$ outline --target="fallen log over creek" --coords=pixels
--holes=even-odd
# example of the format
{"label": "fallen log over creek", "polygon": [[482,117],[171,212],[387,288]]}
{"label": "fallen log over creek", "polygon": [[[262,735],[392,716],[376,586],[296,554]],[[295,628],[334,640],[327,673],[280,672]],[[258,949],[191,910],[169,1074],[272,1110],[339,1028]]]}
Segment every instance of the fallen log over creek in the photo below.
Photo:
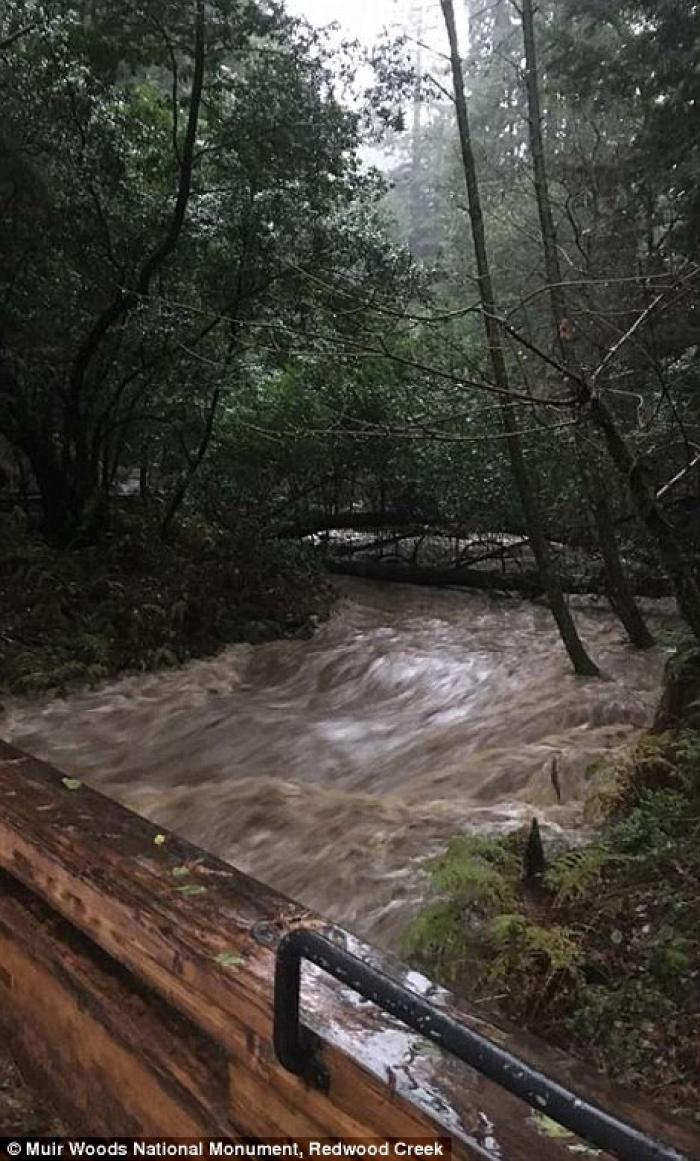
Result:
{"label": "fallen log over creek", "polygon": [[[332,573],[374,580],[439,587],[462,587],[488,591],[514,591],[530,598],[541,596],[544,591],[538,571],[531,568],[519,570],[513,568],[509,570],[460,567],[446,568],[420,567],[395,561],[347,560],[328,557],[324,562],[327,569]],[[650,576],[629,577],[631,590],[637,597],[660,598],[672,595],[672,587],[665,577]],[[571,594],[605,593],[602,576],[592,574],[575,576],[562,574],[560,578],[564,591]]]}
{"label": "fallen log over creek", "polygon": [[[580,1139],[550,1134],[541,1113],[557,1113],[556,1097],[525,1101],[403,1026],[412,1019],[446,1046],[465,1032],[487,1038],[496,1054],[518,1057],[514,1083],[537,1085],[536,1073],[575,1093],[572,1116],[590,1101],[616,1122],[633,1123],[640,1146],[597,1155],[660,1160],[700,1157],[700,1132],[674,1123],[548,1046],[468,1007],[404,966],[224,863],[38,760],[0,742],[0,1035],[22,1070],[74,1133],[89,1135],[195,1137],[451,1138],[455,1156],[489,1161],[570,1161]],[[314,1035],[300,1045],[310,1064],[303,1077],[288,1069],[296,1040],[294,978],[302,954],[301,1021]],[[365,975],[366,994],[394,1012],[394,1016],[357,998]],[[351,965],[340,983],[330,977],[334,959]],[[322,935],[332,950],[309,964]],[[275,969],[280,1003],[275,1022]]]}

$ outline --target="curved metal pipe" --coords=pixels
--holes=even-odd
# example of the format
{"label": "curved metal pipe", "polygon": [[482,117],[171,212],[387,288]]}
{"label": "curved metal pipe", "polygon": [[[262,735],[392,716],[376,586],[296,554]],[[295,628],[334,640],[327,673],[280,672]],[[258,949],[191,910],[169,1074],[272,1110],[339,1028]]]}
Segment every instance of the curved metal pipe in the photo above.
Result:
{"label": "curved metal pipe", "polygon": [[301,961],[306,959],[419,1034],[586,1141],[624,1161],[688,1161],[692,1160],[560,1084],[476,1031],[469,1029],[378,969],[372,967],[319,932],[300,928],[285,935],[278,945],[275,978],[274,1020],[274,1048],[281,1066],[326,1092],[331,1081],[317,1051],[321,1041],[300,1023]]}

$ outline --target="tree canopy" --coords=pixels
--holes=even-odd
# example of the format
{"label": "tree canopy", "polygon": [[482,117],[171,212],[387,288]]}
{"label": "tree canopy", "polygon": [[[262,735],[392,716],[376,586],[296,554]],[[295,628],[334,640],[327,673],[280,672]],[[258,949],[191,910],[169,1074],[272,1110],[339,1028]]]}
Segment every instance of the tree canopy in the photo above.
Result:
{"label": "tree canopy", "polygon": [[[670,577],[692,623],[700,436],[694,386],[698,355],[696,33],[693,5],[680,0],[540,5],[531,14],[528,45],[522,5],[467,3],[470,36],[452,76],[443,53],[416,57],[415,37],[384,42],[368,53],[287,15],[281,3],[128,0],[63,3],[10,0],[0,24],[0,249],[0,436],[6,506],[19,503],[49,542],[60,547],[94,544],[112,525],[120,492],[138,490],[144,518],[166,538],[191,518],[231,534],[244,528],[269,541],[330,528],[338,515],[423,536],[507,533],[534,543],[533,504],[540,508],[543,541],[583,548],[602,563],[602,584],[630,630],[631,575],[650,568]],[[463,76],[492,296],[485,300],[455,118],[453,79]],[[384,149],[383,174],[365,161],[367,144]],[[496,332],[504,363],[497,375],[492,362]]]}

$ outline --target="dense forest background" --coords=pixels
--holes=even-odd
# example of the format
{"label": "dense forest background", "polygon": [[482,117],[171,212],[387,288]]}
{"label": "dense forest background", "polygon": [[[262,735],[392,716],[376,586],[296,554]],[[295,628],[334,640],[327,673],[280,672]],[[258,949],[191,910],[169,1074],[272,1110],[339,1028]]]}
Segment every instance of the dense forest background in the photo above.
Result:
{"label": "dense forest background", "polygon": [[[680,1],[630,4],[467,4],[469,48],[458,46],[453,4],[429,18],[453,20],[451,52],[439,53],[422,42],[423,5],[413,9],[404,37],[363,50],[287,16],[280,5],[247,3],[6,4],[0,44],[0,79],[5,113],[1,138],[0,481],[6,540],[70,573],[96,548],[151,570],[172,552],[262,569],[271,584],[310,567],[299,538],[340,526],[380,530],[395,544],[442,537],[453,567],[490,557],[479,537],[504,534],[527,546],[577,672],[594,672],[561,597],[581,559],[559,560],[563,548],[586,553],[585,584],[606,591],[635,645],[651,643],[633,594],[673,588],[692,632],[700,633],[700,601],[694,577],[700,447],[694,384],[698,354],[697,33],[694,6]],[[168,597],[180,622],[198,621],[194,637],[215,631],[185,591]],[[87,654],[98,668],[102,622],[86,624]],[[361,161],[369,142],[391,159],[384,174]],[[47,605],[71,599],[71,580],[50,582]],[[36,670],[25,655],[13,661],[20,684]],[[4,571],[24,587],[27,569],[16,559]],[[239,585],[244,601],[262,586],[251,579]],[[454,63],[463,81],[464,132]],[[162,659],[166,626],[155,634]]]}

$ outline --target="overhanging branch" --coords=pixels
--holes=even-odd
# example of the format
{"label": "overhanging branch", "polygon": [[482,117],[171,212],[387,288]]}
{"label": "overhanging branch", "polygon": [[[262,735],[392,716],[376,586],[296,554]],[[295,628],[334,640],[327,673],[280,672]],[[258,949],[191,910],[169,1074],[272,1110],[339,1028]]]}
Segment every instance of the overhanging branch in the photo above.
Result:
{"label": "overhanging branch", "polygon": [[169,227],[162,241],[145,259],[133,289],[119,291],[111,304],[96,320],[79,349],[73,364],[70,386],[74,400],[78,399],[82,391],[88,369],[105,337],[114,325],[121,321],[143,298],[148,296],[152,279],[176,248],[184,223],[191,192],[195,147],[205,72],[205,41],[204,0],[196,0],[193,80],[187,127],[179,171],[178,187],[175,204]]}

